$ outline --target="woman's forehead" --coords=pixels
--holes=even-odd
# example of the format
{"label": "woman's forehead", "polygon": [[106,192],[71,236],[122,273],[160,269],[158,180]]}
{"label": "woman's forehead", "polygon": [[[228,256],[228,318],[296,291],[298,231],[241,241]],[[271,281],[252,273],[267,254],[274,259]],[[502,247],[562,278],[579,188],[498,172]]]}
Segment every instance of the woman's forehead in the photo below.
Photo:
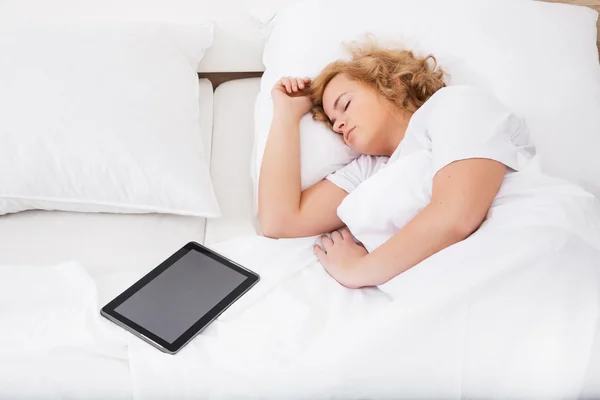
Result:
{"label": "woman's forehead", "polygon": [[330,111],[334,109],[334,104],[340,95],[352,89],[352,81],[342,74],[338,74],[329,82],[325,88],[323,95],[323,105],[325,109]]}

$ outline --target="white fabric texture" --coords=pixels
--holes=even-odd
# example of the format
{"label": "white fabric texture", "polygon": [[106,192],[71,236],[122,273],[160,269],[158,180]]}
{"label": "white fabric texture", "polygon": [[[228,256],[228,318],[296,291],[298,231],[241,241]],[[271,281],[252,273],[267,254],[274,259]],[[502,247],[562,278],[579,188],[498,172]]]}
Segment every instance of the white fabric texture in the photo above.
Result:
{"label": "white fabric texture", "polygon": [[218,86],[214,94],[214,122],[211,167],[211,174],[221,211],[221,217],[208,219],[206,223],[206,244],[211,244],[242,235],[249,235],[258,233],[258,222],[252,208],[252,183],[246,169],[251,158],[253,139],[253,122],[254,102],[260,89],[260,78],[249,78],[229,81]]}
{"label": "white fabric texture", "polygon": [[[122,271],[125,265],[128,270],[140,270],[159,262],[176,249],[191,240],[204,244],[206,219],[201,217],[171,215],[165,214],[127,214],[83,213],[34,210],[5,215],[0,218],[0,264],[21,265],[55,264],[69,260],[76,260],[93,272]],[[200,134],[203,144],[204,156],[206,160],[211,160],[211,149],[213,125],[213,97],[212,84],[206,79],[199,79],[199,97],[203,100],[198,103],[200,119]]]}
{"label": "white fabric texture", "polygon": [[212,24],[179,25],[136,23],[6,23],[0,25],[0,74],[3,78],[0,82],[0,170],[11,171],[0,178],[0,215],[31,209],[95,212],[147,213],[152,212],[211,217],[219,214],[201,138],[198,107],[199,91],[196,65],[212,42]]}
{"label": "white fabric texture", "polygon": [[183,0],[51,0],[2,0],[0,4],[0,23],[18,21],[26,22],[37,21],[67,21],[96,22],[100,21],[165,23],[179,25],[196,24],[210,20],[214,27],[214,43],[207,51],[197,67],[198,72],[218,72],[263,71],[262,54],[264,47],[264,40],[261,34],[261,29],[248,11],[249,3],[245,0],[209,1]]}
{"label": "white fabric texture", "polygon": [[52,265],[69,261],[76,261],[84,265],[92,273],[102,273],[122,271],[142,271],[153,265],[156,265],[189,241],[204,242],[206,218],[155,213],[149,214],[84,213],[34,210],[2,216],[0,220],[0,265]]}
{"label": "white fabric texture", "polygon": [[345,197],[338,209],[338,215],[358,240],[371,252],[385,242],[419,213],[431,201],[433,180],[437,171],[453,161],[468,158],[487,158],[499,161],[510,167],[482,226],[542,226],[555,227],[579,235],[589,243],[600,243],[600,201],[595,196],[570,182],[549,176],[540,171],[538,158],[533,157],[533,149],[529,143],[527,126],[491,95],[469,87],[452,87],[440,90],[412,117],[402,142],[384,167],[364,181]]}
{"label": "white fabric texture", "polygon": [[[211,245],[214,250],[260,274],[262,280],[175,356],[164,354],[98,316],[98,309],[164,259],[150,260],[160,243],[145,242],[153,252],[140,252],[130,260],[121,258],[119,250],[111,247],[108,257],[119,257],[117,269],[71,263],[50,267],[19,265],[0,265],[0,305],[0,318],[3,322],[0,340],[13,345],[0,351],[0,398],[78,398],[93,395],[105,398],[135,398],[222,399],[251,397],[272,398],[501,398],[597,398],[600,394],[600,201],[575,185],[540,173],[533,158],[508,175],[482,227],[469,238],[434,255],[382,286],[351,290],[340,285],[327,274],[312,251],[316,237],[275,240],[258,236],[244,237]],[[343,202],[338,213],[356,237],[370,250],[391,236],[427,202],[434,161],[426,148],[406,146],[381,170],[362,183]],[[448,94],[470,88],[450,88],[437,96],[442,99]],[[149,216],[104,215],[104,222],[109,218]],[[124,246],[131,246],[131,239],[123,239]]]}
{"label": "white fabric texture", "polygon": [[[444,0],[375,0],[366,7],[361,3],[333,0],[329,1],[307,0],[296,2],[279,12],[266,42],[263,58],[265,69],[257,102],[254,159],[251,170],[256,192],[260,167],[272,117],[271,88],[281,76],[316,76],[328,63],[338,59],[348,59],[349,55],[341,44],[365,40],[365,32],[373,34],[384,47],[409,48],[419,56],[433,54],[446,73],[449,86],[466,85],[482,88],[492,93],[527,122],[544,171],[552,175],[571,180],[600,196],[600,158],[595,154],[600,142],[600,71],[596,41],[596,12],[590,8],[536,1],[504,0],[461,0],[449,2]],[[310,186],[358,157],[347,149],[341,139],[322,124],[311,120],[307,114],[300,123],[302,188]],[[307,29],[305,21],[310,21],[311,29]]]}
{"label": "white fabric texture", "polygon": [[[48,399],[83,398],[131,399],[132,388],[124,331],[113,324],[108,324],[102,320],[99,310],[105,299],[98,295],[104,286],[96,283],[79,263],[68,262],[55,265],[0,265],[0,314],[3,321],[0,338],[5,344],[0,349],[0,398],[25,399],[43,398]],[[118,295],[118,291],[106,289],[106,293],[110,297]]]}
{"label": "white fabric texture", "polygon": [[[375,287],[350,290],[336,283],[319,264],[312,250],[314,238],[275,240],[258,236],[243,237],[211,246],[217,251],[262,275],[261,281],[175,356],[164,354],[98,315],[99,308],[142,276],[142,271],[91,276],[81,264],[71,263],[54,266],[0,266],[0,304],[12,304],[0,309],[3,326],[0,337],[7,345],[0,352],[0,396],[14,398],[49,398],[80,397],[214,399],[255,397],[268,398],[473,398],[492,397],[501,399],[576,398],[582,393],[593,399],[600,394],[598,373],[600,293],[599,241],[588,243],[575,233],[542,225],[522,227],[516,219],[478,234],[401,275],[396,284],[402,288],[394,298]],[[591,207],[579,211],[589,216]]]}
{"label": "white fabric texture", "polygon": [[[134,391],[139,398],[159,393],[176,393],[178,397],[208,396],[212,398],[230,398],[250,393],[263,397],[330,398],[466,398],[574,398],[583,393],[592,397],[600,395],[599,361],[600,285],[600,200],[575,185],[540,173],[533,159],[518,166],[520,171],[509,173],[484,225],[467,239],[440,252],[378,288],[350,290],[337,285],[316,260],[311,246],[316,238],[277,240],[257,237],[220,243],[212,247],[260,274],[263,280],[175,359],[158,353],[132,337],[130,343]],[[422,150],[400,156],[353,191],[340,207],[340,217],[367,249],[373,249],[396,232],[427,199],[425,194],[403,184],[430,185],[422,175],[432,175],[433,160]]]}
{"label": "white fabric texture", "polygon": [[[513,113],[492,95],[476,88],[465,86],[454,86],[440,89],[411,117],[404,139],[391,157],[392,162],[402,154],[408,154],[422,150],[426,150],[433,162],[432,177],[441,169],[454,161],[472,158],[486,158],[501,162],[511,170],[520,170],[522,165],[535,154],[535,149],[530,145],[529,130],[523,120]],[[361,183],[390,163],[390,157],[363,155],[326,178],[349,193]]]}
{"label": "white fabric texture", "polygon": [[276,22],[277,13],[281,10],[293,3],[301,1],[302,0],[247,0],[246,5],[249,13],[259,24],[262,37],[267,38],[271,32]]}
{"label": "white fabric texture", "polygon": [[374,156],[363,154],[348,164],[336,171],[326,177],[326,179],[337,185],[348,193],[352,192],[361,183],[377,172],[387,164],[389,157],[385,156]]}
{"label": "white fabric texture", "polygon": [[[420,122],[426,119],[426,129],[431,148],[433,165],[432,169],[433,175],[452,162],[472,158],[488,158],[502,163],[513,170],[519,171],[534,154],[534,150],[530,143],[529,131],[523,120],[513,113],[493,96],[483,91],[464,86],[457,86],[450,88],[443,88],[433,95],[429,104],[423,106],[423,112],[430,115],[419,118]],[[408,148],[411,142],[406,142],[406,152],[415,151]]]}

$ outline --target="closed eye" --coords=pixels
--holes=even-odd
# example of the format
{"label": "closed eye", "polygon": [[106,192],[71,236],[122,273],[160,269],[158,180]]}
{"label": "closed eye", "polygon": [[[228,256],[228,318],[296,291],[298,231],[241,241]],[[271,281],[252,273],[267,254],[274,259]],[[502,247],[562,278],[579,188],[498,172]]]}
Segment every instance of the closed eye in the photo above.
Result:
{"label": "closed eye", "polygon": [[[351,100],[347,102],[344,108],[344,110],[345,112],[348,108],[350,104]],[[334,126],[336,121],[335,119],[331,120],[330,121],[331,125]]]}

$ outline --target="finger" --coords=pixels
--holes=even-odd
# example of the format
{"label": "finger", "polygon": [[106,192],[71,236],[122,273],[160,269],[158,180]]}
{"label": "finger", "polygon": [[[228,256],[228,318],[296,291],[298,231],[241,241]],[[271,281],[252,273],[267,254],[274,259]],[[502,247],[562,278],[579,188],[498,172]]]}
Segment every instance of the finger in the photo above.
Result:
{"label": "finger", "polygon": [[325,252],[328,252],[333,245],[333,243],[331,239],[326,235],[322,235],[321,238],[322,246]]}
{"label": "finger", "polygon": [[282,79],[282,84],[285,88],[288,93],[291,93],[291,84],[290,80],[286,77],[285,77],[283,78]]}
{"label": "finger", "polygon": [[290,78],[288,77],[286,77],[283,82],[285,87],[285,89],[288,93],[292,93],[292,82]]}
{"label": "finger", "polygon": [[293,82],[294,78],[292,77],[287,77],[286,80],[286,86],[288,89],[291,94],[293,91]]}
{"label": "finger", "polygon": [[298,83],[296,78],[292,78],[291,81],[292,89],[295,93],[298,89]]}
{"label": "finger", "polygon": [[311,80],[312,79],[308,77],[304,77],[303,79],[305,83],[309,83]]}
{"label": "finger", "polygon": [[340,232],[341,236],[345,239],[352,239],[352,235],[349,230],[348,228],[342,228]]}
{"label": "finger", "polygon": [[302,78],[296,78],[296,81],[298,85],[298,88],[301,90],[303,90],[305,87],[304,79]]}
{"label": "finger", "polygon": [[334,244],[342,240],[342,236],[339,231],[335,231],[331,233],[331,238]]}
{"label": "finger", "polygon": [[278,89],[284,92],[286,91],[284,80],[284,78],[281,78],[277,83],[277,85]]}
{"label": "finger", "polygon": [[319,245],[315,244],[314,246],[314,250],[317,257],[320,263],[323,265],[326,263],[327,259],[327,255]]}

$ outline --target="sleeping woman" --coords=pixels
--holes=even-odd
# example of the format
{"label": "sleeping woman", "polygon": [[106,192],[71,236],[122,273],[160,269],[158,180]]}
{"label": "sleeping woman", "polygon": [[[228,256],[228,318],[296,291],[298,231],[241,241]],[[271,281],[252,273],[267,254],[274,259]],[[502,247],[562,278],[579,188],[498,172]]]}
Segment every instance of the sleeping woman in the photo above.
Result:
{"label": "sleeping woman", "polygon": [[[466,86],[446,86],[443,72],[437,65],[433,56],[422,58],[415,56],[411,51],[383,49],[372,44],[354,48],[351,60],[331,62],[316,78],[283,77],[272,89],[274,114],[260,172],[259,187],[259,219],[264,236],[283,238],[321,235],[321,246],[315,245],[316,256],[329,274],[344,286],[351,288],[381,285],[438,252],[468,238],[489,218],[495,201],[519,196],[516,190],[551,187],[556,181],[521,176],[510,185],[504,183],[524,168],[534,155],[525,123],[490,93]],[[353,227],[340,217],[338,210],[344,199],[370,178],[400,161],[394,180],[405,192],[424,193],[413,207],[411,217],[402,222],[393,221],[395,215],[388,215],[395,232],[376,246],[364,246],[356,240],[346,226]],[[325,122],[351,148],[362,155],[306,190],[301,191],[299,121],[310,110],[314,119]],[[398,191],[375,193],[369,208],[386,208],[377,204]],[[576,188],[585,201],[594,201],[593,196]],[[526,201],[517,209],[528,215]],[[397,199],[399,214],[405,200]],[[540,189],[536,196],[545,196]]]}

